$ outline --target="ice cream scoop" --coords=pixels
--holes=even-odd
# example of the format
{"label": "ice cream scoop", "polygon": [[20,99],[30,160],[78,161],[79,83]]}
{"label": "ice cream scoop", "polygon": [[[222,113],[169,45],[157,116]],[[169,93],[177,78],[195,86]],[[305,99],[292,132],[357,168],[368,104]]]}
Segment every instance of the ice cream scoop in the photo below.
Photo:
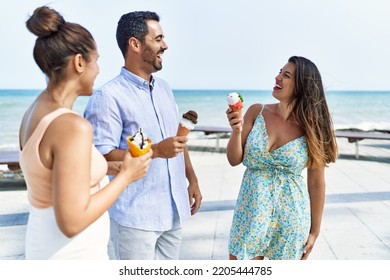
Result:
{"label": "ice cream scoop", "polygon": [[182,118],[180,122],[178,127],[177,136],[187,136],[190,131],[194,129],[198,119],[198,115],[195,111],[191,110],[182,115]]}
{"label": "ice cream scoop", "polygon": [[152,144],[152,140],[146,136],[146,135],[142,130],[142,128],[139,128],[134,135],[130,136],[127,137],[127,141],[130,152],[133,157],[137,157],[142,155],[146,153],[150,150]]}
{"label": "ice cream scoop", "polygon": [[232,92],[227,95],[227,101],[228,105],[233,111],[237,111],[242,110],[243,106],[244,108],[243,101],[244,101],[242,96],[240,93],[236,92]]}

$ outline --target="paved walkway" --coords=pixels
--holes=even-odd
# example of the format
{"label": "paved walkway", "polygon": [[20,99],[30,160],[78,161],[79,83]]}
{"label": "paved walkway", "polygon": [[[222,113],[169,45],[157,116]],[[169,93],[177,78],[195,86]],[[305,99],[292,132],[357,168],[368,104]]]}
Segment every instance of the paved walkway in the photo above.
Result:
{"label": "paved walkway", "polygon": [[[360,159],[355,159],[355,147],[344,139],[338,139],[340,154],[340,159],[326,170],[326,178],[327,182],[326,199],[321,233],[317,241],[316,246],[310,258],[316,260],[390,260],[390,141],[370,140],[363,140],[360,144]],[[237,196],[244,166],[231,167],[227,162],[224,152],[226,145],[226,139],[220,139],[220,152],[214,152],[215,139],[204,140],[190,139],[191,158],[199,180],[203,195],[203,201],[201,211],[191,218],[185,227],[180,258],[186,260],[223,260],[228,258],[227,250],[228,238],[235,200]],[[24,238],[26,227],[28,205],[25,190],[12,191],[0,189],[0,259],[24,259]]]}

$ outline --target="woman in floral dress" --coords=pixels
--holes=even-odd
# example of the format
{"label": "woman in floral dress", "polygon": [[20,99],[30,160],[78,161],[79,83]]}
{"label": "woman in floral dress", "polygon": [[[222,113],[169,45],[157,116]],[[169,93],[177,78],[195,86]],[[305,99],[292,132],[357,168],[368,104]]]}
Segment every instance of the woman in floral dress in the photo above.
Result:
{"label": "woman in floral dress", "polygon": [[[279,102],[275,104],[254,104],[249,107],[243,119],[238,117],[238,113],[228,109],[227,115],[232,131],[227,148],[227,156],[229,163],[233,166],[243,163],[246,167],[234,214],[230,235],[229,249],[230,259],[307,259],[319,234],[324,204],[325,190],[325,167],[337,158],[337,146],[320,74],[315,64],[306,58],[293,56],[275,78],[275,84],[272,94]],[[307,169],[307,184],[303,181],[302,174],[303,169]]]}

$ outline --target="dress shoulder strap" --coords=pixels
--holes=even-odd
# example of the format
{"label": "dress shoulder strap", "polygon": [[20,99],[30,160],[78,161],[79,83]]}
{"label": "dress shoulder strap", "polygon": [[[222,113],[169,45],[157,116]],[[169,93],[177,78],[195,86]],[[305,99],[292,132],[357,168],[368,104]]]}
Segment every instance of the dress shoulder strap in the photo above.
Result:
{"label": "dress shoulder strap", "polygon": [[265,104],[263,104],[261,110],[259,114],[263,114],[262,113],[265,107]]}

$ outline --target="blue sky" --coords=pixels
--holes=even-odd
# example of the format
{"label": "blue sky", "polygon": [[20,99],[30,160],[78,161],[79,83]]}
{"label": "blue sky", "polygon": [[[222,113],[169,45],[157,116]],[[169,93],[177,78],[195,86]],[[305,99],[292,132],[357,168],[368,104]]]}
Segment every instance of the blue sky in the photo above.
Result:
{"label": "blue sky", "polygon": [[34,0],[13,0],[0,2],[0,89],[40,89],[45,87],[45,78],[33,60],[32,53],[35,37],[25,28],[25,22],[36,7],[47,4],[61,12],[67,21],[79,23],[91,31],[98,45],[100,72],[95,84],[96,88],[119,73],[123,60],[115,39],[116,24],[122,14],[135,10],[153,10],[161,16],[161,23],[169,47],[164,56],[163,69],[155,75],[167,80],[173,89],[254,89],[267,90],[273,87],[275,76],[291,55],[300,55],[309,58],[317,65],[322,75],[325,87],[329,90],[390,90],[390,16],[390,0],[277,0],[141,0],[137,1],[125,0],[106,1],[102,0],[58,0],[53,2]]}

